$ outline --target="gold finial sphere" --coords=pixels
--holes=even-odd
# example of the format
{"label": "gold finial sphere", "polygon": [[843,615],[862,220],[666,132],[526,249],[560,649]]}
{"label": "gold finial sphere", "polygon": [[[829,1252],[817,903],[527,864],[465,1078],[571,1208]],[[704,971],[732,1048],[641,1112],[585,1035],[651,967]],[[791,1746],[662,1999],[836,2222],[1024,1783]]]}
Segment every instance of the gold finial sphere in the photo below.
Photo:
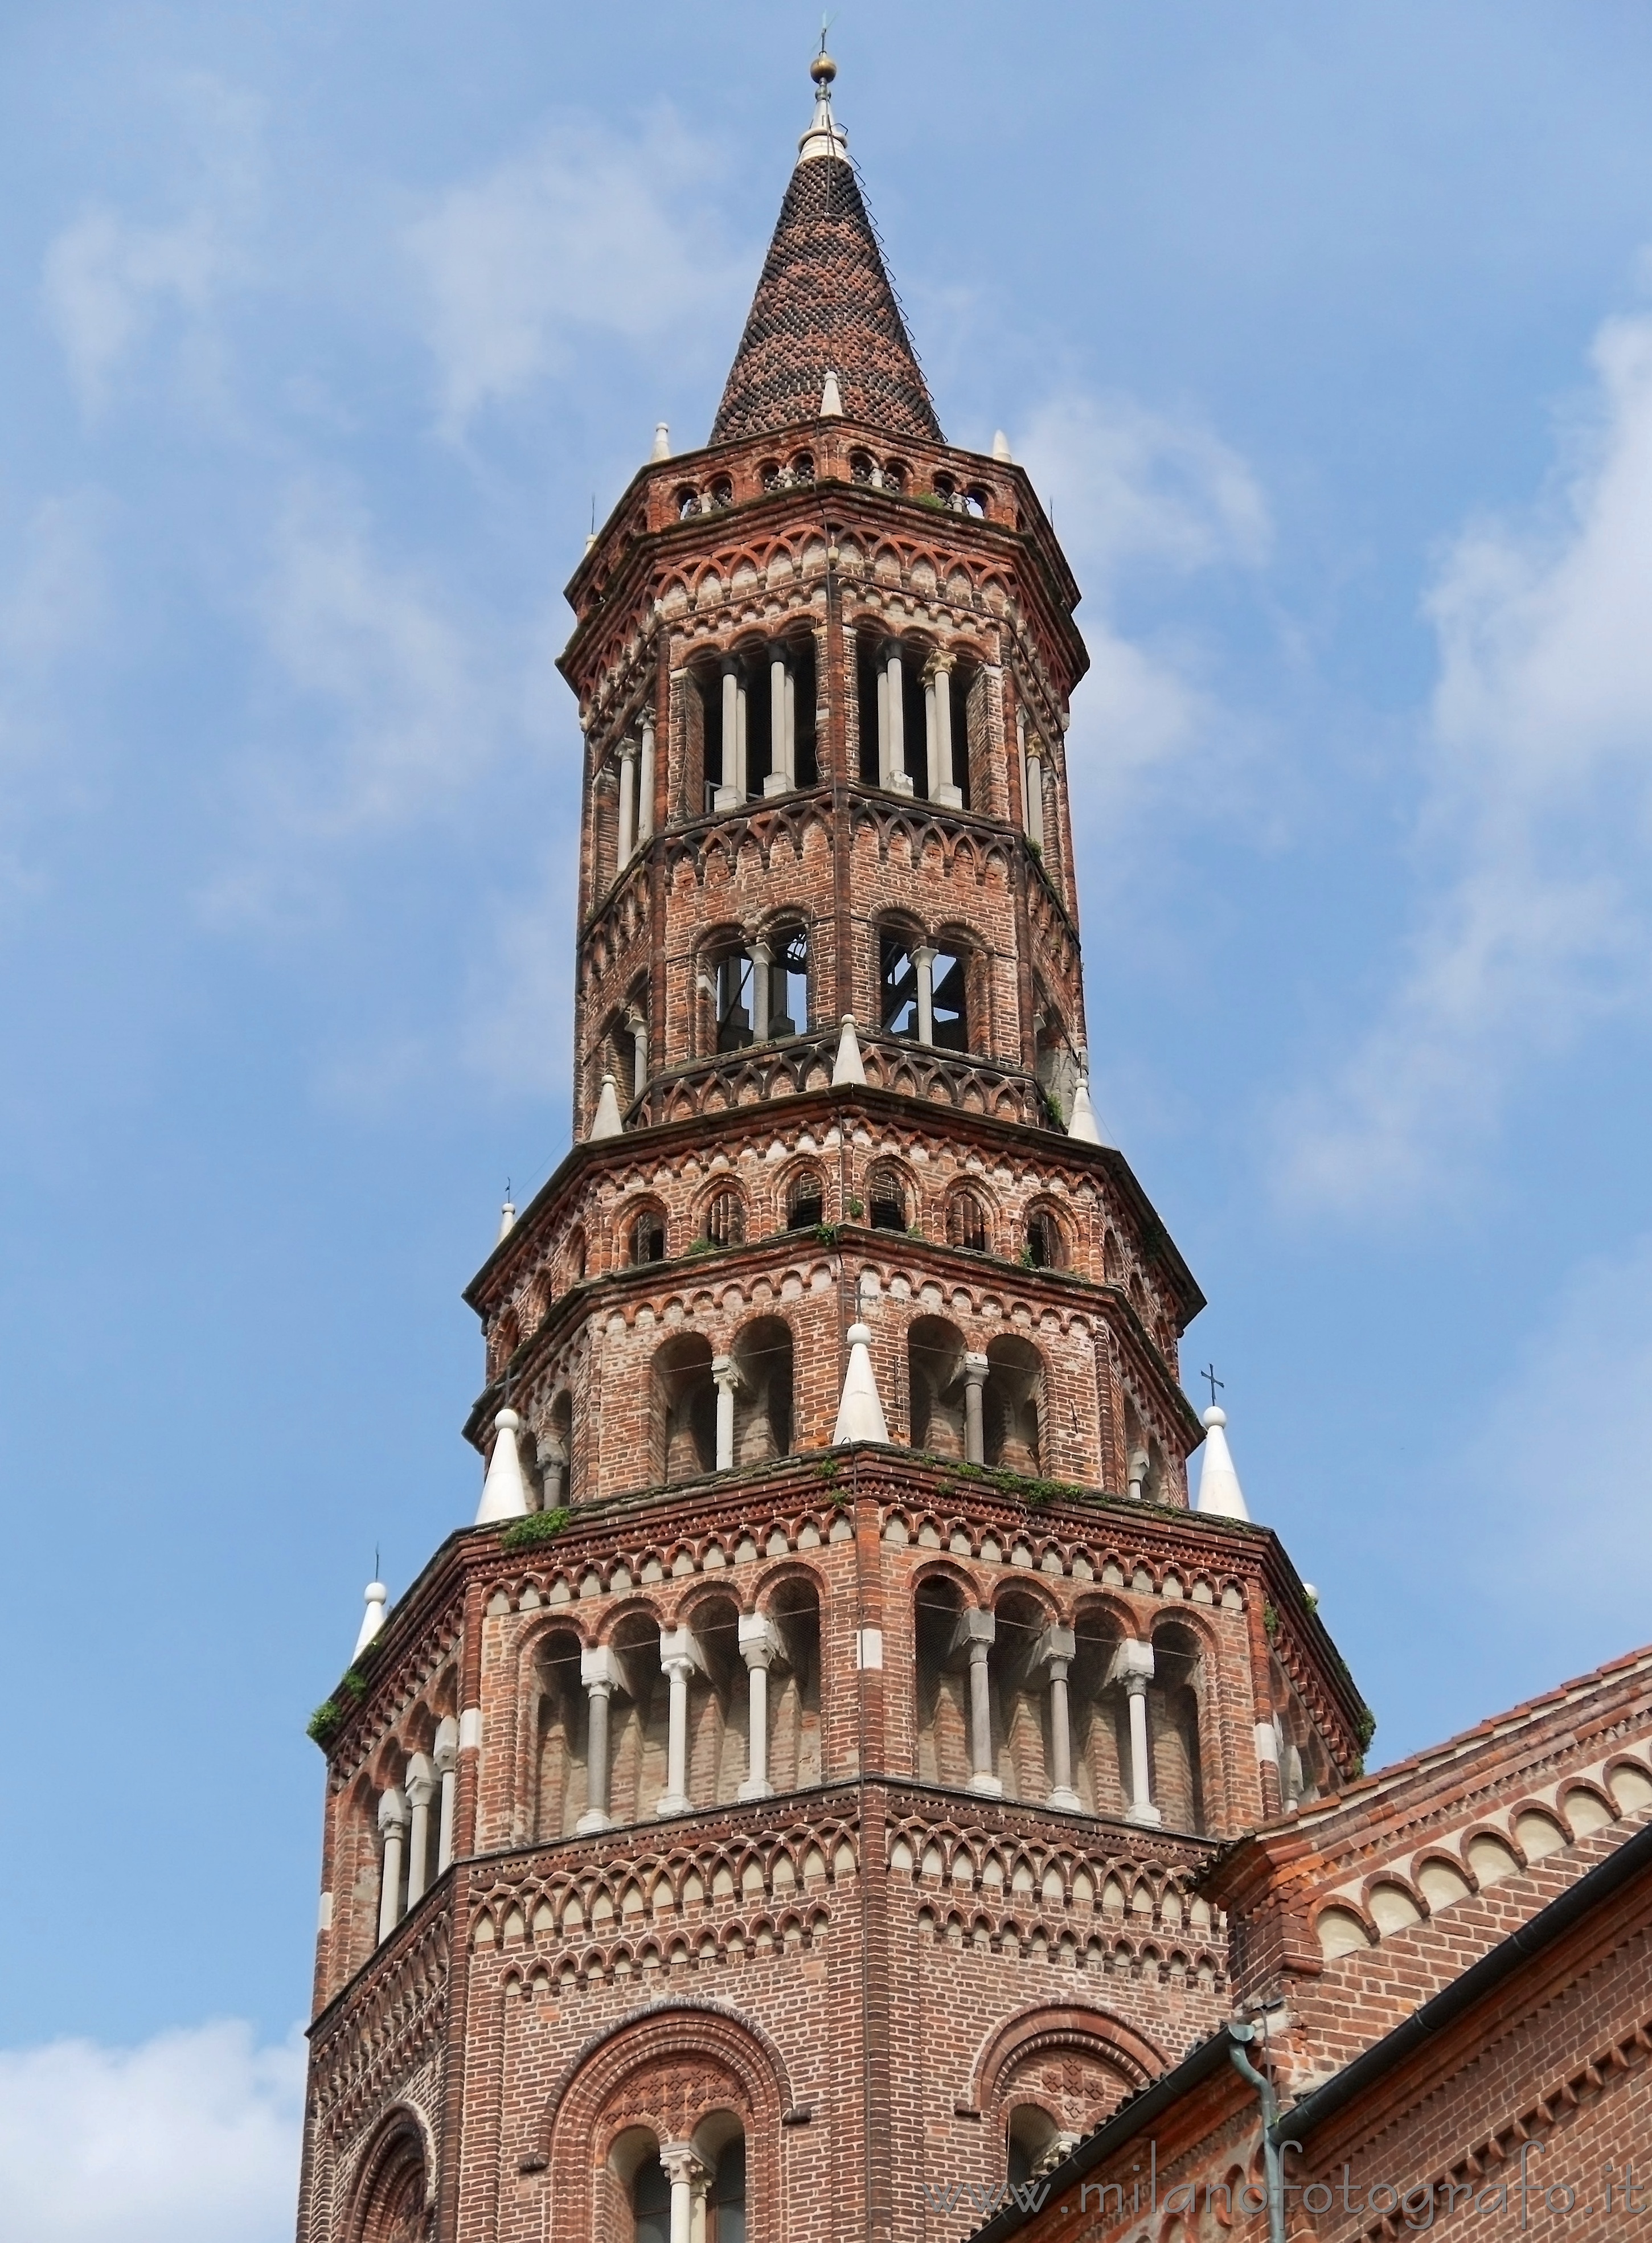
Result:
{"label": "gold finial sphere", "polygon": [[813,59],[810,67],[811,78],[822,87],[829,86],[835,78],[838,66],[833,57],[823,50]]}

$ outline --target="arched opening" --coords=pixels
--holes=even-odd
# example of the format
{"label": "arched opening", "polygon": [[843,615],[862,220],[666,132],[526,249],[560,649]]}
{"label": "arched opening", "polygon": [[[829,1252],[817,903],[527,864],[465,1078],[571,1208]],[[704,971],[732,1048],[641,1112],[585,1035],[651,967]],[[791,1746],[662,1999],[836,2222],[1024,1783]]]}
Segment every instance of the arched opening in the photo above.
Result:
{"label": "arched opening", "polygon": [[988,1247],[988,1229],[986,1212],[980,1197],[974,1191],[966,1189],[954,1191],[947,1202],[947,1231],[948,1243],[956,1248],[973,1252],[985,1252]]}
{"label": "arched opening", "polygon": [[786,1193],[786,1229],[791,1231],[813,1229],[823,1223],[825,1205],[823,1180],[819,1170],[806,1167],[793,1171],[787,1182]]}
{"label": "arched opening", "polygon": [[1048,1207],[1035,1206],[1027,1214],[1024,1258],[1028,1266],[1035,1269],[1060,1269],[1066,1265],[1065,1244],[1061,1225],[1054,1213]]}
{"label": "arched opening", "polygon": [[428,2231],[428,2177],[423,2142],[415,2121],[406,2117],[394,2125],[369,2165],[369,2178],[360,2196],[350,2232],[354,2243],[422,2243]]}
{"label": "arched opening", "polygon": [[651,1485],[673,1485],[715,1469],[717,1391],[712,1375],[712,1353],[709,1342],[698,1334],[682,1334],[664,1342],[653,1357],[651,1410],[652,1452]]}
{"label": "arched opening", "polygon": [[767,1689],[770,1726],[767,1771],[775,1792],[810,1788],[824,1781],[822,1728],[819,1599],[811,1581],[793,1577],[779,1584],[767,1608],[780,1640],[781,1660],[770,1668]]}
{"label": "arched opening", "polygon": [[553,1512],[573,1500],[572,1395],[565,1387],[556,1395],[536,1447],[541,1507]]}
{"label": "arched opening", "polygon": [[701,1047],[719,1054],[745,1048],[752,1041],[754,967],[752,959],[738,935],[725,934],[710,939],[702,951],[698,986],[710,1015],[709,1021],[698,1033]]}
{"label": "arched opening", "polygon": [[909,1326],[907,1337],[912,1445],[916,1450],[949,1459],[963,1459],[966,1452],[965,1343],[962,1334],[951,1324],[934,1317],[920,1317]]}
{"label": "arched opening", "polygon": [[962,1053],[971,1050],[971,1007],[972,947],[959,933],[943,933],[932,942],[907,925],[891,922],[879,929],[880,1027],[889,1035],[909,1039],[929,1047]]}
{"label": "arched opening", "polygon": [[1048,1677],[1037,1657],[1049,1618],[1043,1605],[1025,1593],[1012,1590],[999,1599],[994,1611],[995,1634],[988,1656],[993,1724],[994,1769],[1008,1798],[1042,1802],[1049,1794]]}
{"label": "arched opening", "polygon": [[1045,2161],[1056,2143],[1059,2132],[1055,2118],[1037,2104],[1025,2103],[1015,2105],[1008,2113],[1007,2127],[1007,2179],[1011,2191],[1026,2187],[1045,2168]]}
{"label": "arched opening", "polygon": [[1063,1128],[1070,1118],[1079,1069],[1076,1059],[1060,1014],[1042,990],[1036,992],[1035,1041],[1035,1076],[1048,1104]]}
{"label": "arched opening", "polygon": [[943,936],[935,946],[932,970],[934,1032],[932,1040],[936,1047],[962,1054],[971,1049],[969,993],[970,951],[956,936]]}
{"label": "arched opening", "polygon": [[711,2154],[709,2182],[706,2192],[705,2243],[746,2243],[746,2155],[744,2132],[738,2132]]}
{"label": "arched opening", "polygon": [[[809,973],[809,940],[807,926],[800,922],[791,922],[776,928],[765,939],[771,954],[766,1036],[769,1040],[790,1038],[807,1033],[810,1024]],[[760,1020],[756,1026],[760,1040],[765,1026]]]}
{"label": "arched opening", "polygon": [[987,1348],[988,1369],[983,1396],[985,1462],[1020,1474],[1036,1476],[1041,1468],[1045,1368],[1038,1349],[1023,1337],[1012,1334],[995,1337]]}
{"label": "arched opening", "polygon": [[653,2144],[637,2161],[630,2181],[630,2194],[632,2214],[634,2243],[671,2243],[671,2183],[661,2161],[657,2144]]}
{"label": "arched opening", "polygon": [[738,1189],[731,1185],[721,1187],[710,1195],[703,1205],[701,1216],[701,1240],[717,1248],[743,1244],[745,1235],[745,1204]]}
{"label": "arched opening", "polygon": [[666,1258],[667,1230],[664,1211],[657,1203],[649,1202],[638,1209],[630,1221],[628,1241],[628,1258],[633,1267],[662,1262]]}
{"label": "arched opening", "polygon": [[738,1465],[759,1463],[790,1453],[792,1441],[793,1345],[791,1326],[781,1317],[765,1316],[745,1326],[737,1337],[732,1352],[738,1382],[735,1392],[734,1458]]}
{"label": "arched opening", "polygon": [[892,1163],[882,1162],[874,1163],[868,1175],[866,1189],[871,1227],[876,1229],[905,1232],[908,1227],[907,1196],[905,1180],[900,1169]]}
{"label": "arched opening", "polygon": [[588,1707],[580,1671],[581,1641],[571,1629],[557,1629],[541,1640],[534,1657],[536,1761],[536,1835],[542,1843],[571,1835],[588,1805]]}
{"label": "arched opening", "polygon": [[669,1716],[668,1691],[660,1669],[658,1623],[650,1612],[634,1611],[623,1616],[609,1641],[624,1689],[610,1703],[610,1815],[614,1824],[624,1826],[646,1820],[664,1788],[667,1771]]}
{"label": "arched opening", "polygon": [[920,1584],[915,1600],[916,1769],[919,1781],[961,1789],[970,1775],[968,1680],[956,1649],[958,1625],[964,1610],[963,1593],[951,1580],[933,1578]]}
{"label": "arched opening", "polygon": [[874,630],[864,630],[856,636],[856,660],[859,716],[860,774],[864,783],[907,796],[929,794],[927,749],[928,709],[923,672],[928,650],[917,643],[887,637]]}
{"label": "arched opening", "polygon": [[914,954],[921,939],[903,926],[884,927],[879,933],[880,1026],[887,1035],[916,1038],[918,1034],[918,975]]}
{"label": "arched opening", "polygon": [[1104,1606],[1082,1606],[1075,1620],[1075,1654],[1069,1677],[1069,1701],[1073,1742],[1074,1783],[1086,1811],[1099,1817],[1123,1820],[1130,1799],[1129,1723],[1126,1694],[1116,1673],[1123,1633],[1117,1620]]}
{"label": "arched opening", "polygon": [[1153,1799],[1167,1828],[1176,1830],[1201,1833],[1206,1829],[1201,1750],[1201,1714],[1204,1671],[1201,1640],[1192,1629],[1180,1622],[1164,1622],[1153,1632],[1154,1677],[1147,1695]]}

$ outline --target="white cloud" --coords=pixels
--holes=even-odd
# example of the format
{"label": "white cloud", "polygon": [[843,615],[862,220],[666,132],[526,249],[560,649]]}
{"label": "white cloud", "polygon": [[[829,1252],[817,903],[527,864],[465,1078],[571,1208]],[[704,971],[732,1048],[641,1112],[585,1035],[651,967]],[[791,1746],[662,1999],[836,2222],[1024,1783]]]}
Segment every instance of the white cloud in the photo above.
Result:
{"label": "white cloud", "polygon": [[364,509],[338,490],[309,479],[290,489],[273,532],[271,566],[254,603],[254,618],[271,663],[274,711],[264,727],[280,741],[247,755],[240,776],[247,805],[246,832],[236,862],[213,878],[206,899],[214,916],[256,918],[279,913],[304,885],[320,852],[414,824],[477,780],[498,753],[503,701],[498,666],[448,589],[429,572],[382,557]]}
{"label": "white cloud", "polygon": [[1531,524],[1484,523],[1463,534],[1447,555],[1428,602],[1441,656],[1429,738],[1428,800],[1420,846],[1440,885],[1416,926],[1400,981],[1329,1089],[1299,1101],[1287,1116],[1282,1186],[1291,1200],[1367,1211],[1425,1200],[1449,1183],[1460,1160],[1494,1128],[1513,1081],[1536,1057],[1566,1049],[1587,1022],[1642,1000],[1648,992],[1646,890],[1652,848],[1652,316],[1610,320],[1595,343],[1595,401],[1547,500]]}
{"label": "white cloud", "polygon": [[64,742],[58,697],[68,657],[91,640],[105,606],[101,503],[93,494],[53,495],[39,502],[15,535],[16,565],[0,589],[0,879],[9,888],[25,888],[38,883],[38,867],[25,866],[18,839],[20,826],[38,804],[43,787],[60,799],[85,785],[85,757]]}
{"label": "white cloud", "polygon": [[304,2072],[303,2044],[296,2034],[282,2046],[260,2048],[246,2024],[225,2022],[168,2032],[129,2050],[71,2039],[0,2054],[0,2224],[15,2243],[287,2243],[295,2213]]}
{"label": "white cloud", "polygon": [[1086,830],[1102,827],[1116,841],[1120,814],[1142,806],[1152,782],[1182,773],[1192,756],[1232,756],[1240,731],[1208,687],[1201,650],[1183,638],[1128,637],[1113,611],[1122,576],[1155,564],[1177,578],[1219,568],[1256,569],[1268,558],[1272,530],[1264,495],[1244,461],[1199,421],[1152,413],[1127,398],[1098,398],[1071,390],[1048,400],[1018,434],[1014,448],[1048,507],[1086,596],[1080,617],[1092,664],[1075,704],[1069,760],[1089,765],[1074,806]]}
{"label": "white cloud", "polygon": [[225,285],[246,275],[242,238],[257,187],[259,113],[253,100],[205,74],[194,74],[174,85],[170,107],[183,143],[192,179],[180,212],[167,222],[144,222],[103,205],[91,208],[55,236],[45,254],[43,281],[46,311],[85,410],[96,414],[109,403],[117,374],[166,313],[175,318],[198,393],[215,379],[217,350],[211,314]]}
{"label": "white cloud", "polygon": [[407,245],[424,287],[426,336],[438,364],[443,425],[454,434],[480,408],[522,394],[545,374],[570,366],[582,333],[603,329],[634,344],[655,343],[670,332],[678,352],[684,333],[704,338],[717,333],[719,303],[736,300],[751,280],[747,260],[731,259],[702,192],[712,162],[709,152],[663,116],[629,142],[590,124],[566,122],[549,130],[535,147],[473,182],[450,188],[408,232]]}

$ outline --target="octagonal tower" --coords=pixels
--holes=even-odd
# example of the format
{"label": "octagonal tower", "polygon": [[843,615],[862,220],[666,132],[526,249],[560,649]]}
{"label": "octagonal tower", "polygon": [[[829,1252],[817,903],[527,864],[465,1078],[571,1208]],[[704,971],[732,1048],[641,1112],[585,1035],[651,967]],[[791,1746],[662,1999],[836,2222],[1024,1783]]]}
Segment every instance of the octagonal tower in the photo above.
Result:
{"label": "octagonal tower", "polygon": [[584,752],[572,1150],[468,1288],[486,1335],[487,1381],[467,1431],[489,1459],[480,1518],[437,1552],[323,1713],[328,1807],[300,2234],[307,2243],[633,2243],[955,2235],[1207,2031],[1224,2011],[1225,1939],[1197,1879],[1222,1843],[1356,1766],[1365,1714],[1277,1539],[1244,1518],[1189,1510],[1186,1458],[1204,1435],[1177,1379],[1177,1343],[1203,1297],[1088,1099],[1087,1026],[1063,744],[1071,694],[1085,668],[1074,582],[1028,477],[1008,459],[945,443],[817,59],[817,102],[708,447],[672,456],[664,433],[576,571],[564,676],[577,696]]}

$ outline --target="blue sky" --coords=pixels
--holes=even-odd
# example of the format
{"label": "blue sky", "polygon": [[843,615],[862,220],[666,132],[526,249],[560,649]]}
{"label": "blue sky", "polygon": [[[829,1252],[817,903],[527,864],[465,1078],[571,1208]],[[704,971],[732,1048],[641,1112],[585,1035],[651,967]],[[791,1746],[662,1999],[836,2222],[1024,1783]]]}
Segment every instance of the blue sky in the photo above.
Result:
{"label": "blue sky", "polygon": [[[0,2175],[37,2240],[280,2234],[316,1883],[320,1763],[301,1728],[347,1652],[376,1546],[396,1590],[475,1504],[476,1466],[457,1436],[481,1359],[458,1290],[488,1246],[506,1175],[523,1196],[565,1148],[576,757],[560,587],[664,417],[684,447],[705,433],[806,112],[814,17],[779,7],[87,4],[17,1],[0,33],[0,320],[8,342],[0,446],[0,1435],[22,1744],[0,1913]],[[1643,1640],[1652,1408],[1652,145],[1643,127],[1652,24],[1639,6],[1541,4],[918,6],[889,0],[834,21],[839,103],[949,435],[985,447],[1001,426],[1046,495],[1081,579],[1094,666],[1071,734],[1097,1100],[1210,1297],[1187,1362],[1217,1361],[1251,1510],[1282,1532],[1380,1718],[1373,1758],[1392,1757]],[[152,2205],[29,2191],[117,2105],[155,2148]]]}

